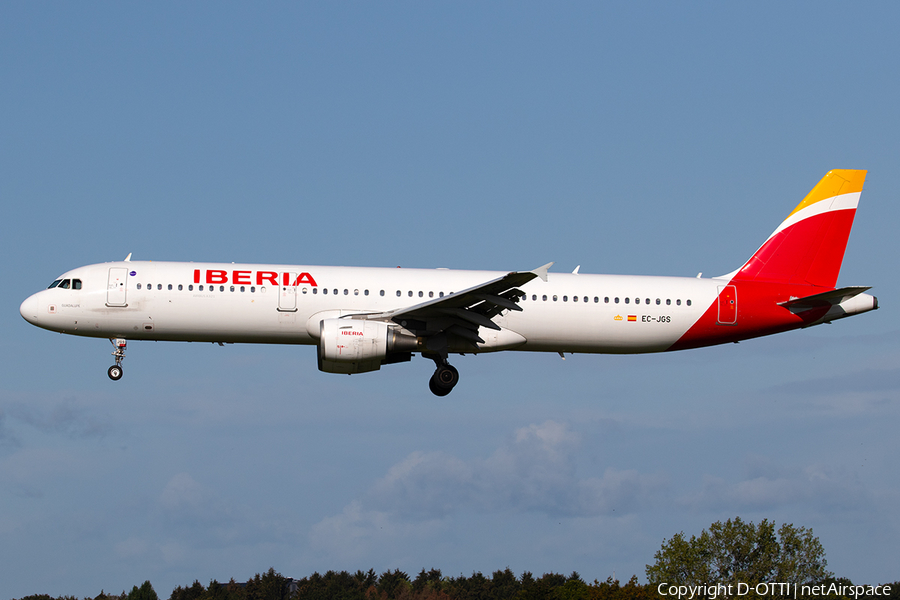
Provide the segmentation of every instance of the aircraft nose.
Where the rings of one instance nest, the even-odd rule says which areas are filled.
[[[38,316],[38,301],[34,294],[23,302],[20,307],[20,313],[25,320],[33,324],[37,324]]]

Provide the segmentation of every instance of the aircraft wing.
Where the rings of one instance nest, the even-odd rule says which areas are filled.
[[[538,277],[546,282],[548,269],[554,263],[549,263],[532,271],[511,272],[503,276],[464,290],[456,292],[415,305],[381,313],[359,315],[351,318],[394,322],[422,337],[436,338],[442,334],[451,334],[470,342],[475,350],[475,344],[485,342],[477,333],[480,326],[496,330],[502,329],[490,319],[504,310],[522,311],[518,303],[525,294],[516,288]],[[437,350],[440,345],[446,343],[446,338],[429,341],[429,349]]]

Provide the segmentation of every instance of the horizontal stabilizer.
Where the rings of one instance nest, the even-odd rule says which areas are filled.
[[[827,292],[799,298],[792,299],[778,304],[796,313],[818,308],[837,305],[864,292],[870,288],[870,286],[856,286],[852,287],[846,287]]]

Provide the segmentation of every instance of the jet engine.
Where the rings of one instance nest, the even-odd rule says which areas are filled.
[[[410,360],[412,352],[421,349],[418,339],[410,335],[402,334],[397,327],[384,322],[358,319],[345,319],[333,318],[320,321],[320,333],[318,345],[318,369],[330,373],[353,374],[379,370],[381,365]]]

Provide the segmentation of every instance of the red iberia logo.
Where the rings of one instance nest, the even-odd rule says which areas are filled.
[[[628,319],[627,317],[628,322],[636,322],[637,317],[635,316],[637,315],[628,315]]]
[[[291,286],[295,287],[306,284],[317,288],[317,284],[310,273],[305,272],[297,274],[283,273],[267,271],[236,270],[232,271],[207,269],[203,278],[200,269],[194,269],[193,274],[193,283],[221,284],[226,283],[254,285],[262,286],[266,283],[276,286],[282,285],[286,287]]]

